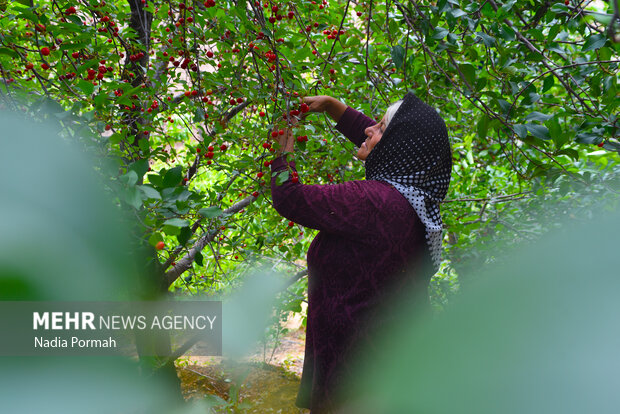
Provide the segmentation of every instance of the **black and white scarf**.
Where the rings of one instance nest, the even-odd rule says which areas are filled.
[[[366,179],[383,181],[392,185],[409,201],[426,228],[426,237],[433,263],[437,270],[441,261],[443,223],[441,218],[439,204],[445,197],[450,183],[452,162],[451,149],[447,131],[444,121],[434,109],[409,92],[389,123],[381,139],[367,157],[365,165],[366,171]]]

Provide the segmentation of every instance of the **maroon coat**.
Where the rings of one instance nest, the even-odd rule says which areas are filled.
[[[357,180],[334,185],[305,185],[300,182],[293,183],[290,177],[281,186],[275,183],[276,172],[288,169],[296,170],[293,160],[287,164],[282,156],[272,162],[272,196],[274,208],[283,216],[306,227],[320,230],[308,250],[308,302],[305,356],[301,384],[296,404],[301,407],[311,408],[313,414],[324,413],[338,404],[333,393],[348,369],[347,361],[356,344],[363,344],[370,328],[365,318],[373,315],[379,305],[385,304],[387,291],[396,289],[413,278],[426,284],[430,275],[419,270],[422,262],[428,259],[428,251],[425,241],[425,229],[411,205],[397,190],[385,182],[369,180]],[[376,122],[349,106],[335,127],[359,147],[365,138],[364,129]],[[405,278],[403,271],[407,265],[409,270]]]

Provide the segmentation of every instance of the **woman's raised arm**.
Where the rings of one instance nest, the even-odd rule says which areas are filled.
[[[348,106],[331,96],[321,95],[319,96],[312,96],[304,98],[303,101],[305,103],[309,106],[309,112],[326,112],[334,121],[338,122]]]

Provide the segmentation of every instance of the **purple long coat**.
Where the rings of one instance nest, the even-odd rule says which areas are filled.
[[[424,285],[431,275],[422,270],[422,265],[428,258],[424,227],[411,205],[397,190],[385,182],[369,180],[357,180],[334,185],[303,185],[301,180],[294,184],[290,178],[281,185],[276,185],[277,172],[288,168],[295,170],[295,161],[286,162],[283,157],[278,157],[271,163],[272,177],[271,187],[274,208],[283,216],[306,227],[320,230],[312,242],[307,254],[308,274],[308,301],[305,355],[301,384],[296,403],[299,407],[310,408],[313,414],[326,413],[339,405],[334,392],[349,368],[348,360],[357,345],[369,343],[367,318],[373,315],[378,307],[385,304],[388,292],[411,286],[411,279],[417,279],[416,283]],[[359,147],[366,137],[364,130],[376,122],[348,106],[336,128]]]

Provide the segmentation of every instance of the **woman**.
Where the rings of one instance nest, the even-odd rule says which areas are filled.
[[[371,319],[387,301],[390,293],[416,286],[426,286],[432,274],[425,265],[431,261],[437,267],[440,259],[442,222],[439,212],[439,202],[445,197],[450,180],[451,152],[445,124],[436,111],[409,92],[401,102],[392,105],[379,124],[328,95],[304,98],[311,112],[325,112],[337,122],[336,128],[359,147],[357,157],[365,162],[366,180],[348,182],[336,185],[305,185],[291,174],[283,184],[276,184],[277,175],[286,170],[295,171],[295,161],[286,161],[284,155],[280,155],[271,163],[273,207],[284,217],[307,227],[320,230],[310,246],[307,256],[308,270],[308,300],[305,355],[301,384],[296,404],[311,409],[312,414],[333,412],[342,403],[335,392],[347,374],[348,364],[356,346],[370,341]],[[294,153],[294,135],[288,130],[279,139],[281,150],[285,153]]]

